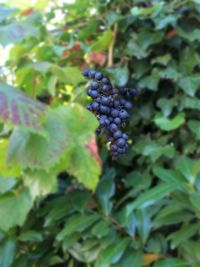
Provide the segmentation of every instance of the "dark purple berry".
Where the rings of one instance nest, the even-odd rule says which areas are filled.
[[[118,100],[114,100],[113,105],[116,109],[117,108],[120,106],[120,101]]]
[[[125,139],[121,138],[119,138],[116,143],[119,147],[123,147],[126,143]]]
[[[120,125],[122,122],[120,118],[119,117],[115,117],[117,118],[114,118],[114,123],[118,125]]]
[[[119,113],[120,112],[116,109],[111,109],[111,116],[115,118],[116,117],[118,117]]]
[[[88,104],[86,108],[90,111],[92,111],[92,108],[90,104]]]
[[[110,86],[106,84],[102,86],[102,91],[105,92],[109,91],[110,87]]]
[[[132,109],[132,103],[130,101],[126,101],[124,105],[124,108],[128,110]]]
[[[84,69],[82,72],[82,74],[86,77],[90,76],[89,75],[89,72],[91,72],[87,69]]]
[[[99,109],[99,103],[95,102],[94,101],[91,105],[93,111],[98,111]]]
[[[91,98],[96,99],[97,98],[99,94],[98,95],[98,91],[95,91],[93,89],[90,93]]]
[[[111,109],[106,106],[102,105],[100,107],[100,111],[104,114],[109,114],[110,110]]]
[[[96,81],[91,82],[91,85],[90,85],[93,90],[98,89],[99,85],[100,84]]]
[[[95,75],[95,79],[97,80],[101,80],[103,78],[103,74],[99,72],[98,71]]]
[[[119,112],[119,116],[123,121],[123,119],[127,119],[129,116],[128,112],[124,110],[122,110]]]
[[[89,74],[90,79],[91,78],[95,78],[96,72],[95,70],[91,70]]]
[[[113,137],[116,139],[117,139],[122,137],[122,132],[119,130],[118,130],[114,133]]]
[[[116,132],[118,129],[117,125],[113,123],[111,123],[109,128],[111,132]]]
[[[117,145],[113,144],[112,143],[111,147],[110,147],[112,152],[116,152],[118,148]]]
[[[101,103],[104,105],[108,105],[110,101],[109,97],[104,96],[103,98],[102,96]]]
[[[105,84],[109,84],[110,82],[111,81],[107,78],[105,76],[102,80],[102,83]]]
[[[126,141],[128,139],[128,135],[125,133],[124,132],[122,136]]]

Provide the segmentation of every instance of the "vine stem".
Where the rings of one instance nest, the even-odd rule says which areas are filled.
[[[114,26],[113,33],[113,37],[111,43],[109,47],[108,54],[108,60],[107,67],[112,67],[113,65],[113,54],[114,46],[115,44],[118,31],[118,24],[115,24]]]

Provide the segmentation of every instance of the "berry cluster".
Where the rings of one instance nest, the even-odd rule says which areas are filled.
[[[104,130],[106,134],[107,139],[110,143],[110,147],[111,155],[115,158],[121,154],[125,153],[128,148],[128,135],[122,132],[121,127],[125,126],[129,115],[129,111],[132,107],[132,103],[128,99],[132,96],[137,94],[137,89],[130,89],[122,87],[116,88],[112,85],[108,77],[104,76],[101,72],[86,69],[82,71],[82,72],[85,77],[92,79],[92,81],[89,86],[87,90],[87,94],[93,99],[93,102],[87,106],[88,110],[95,114],[99,121],[99,127],[96,132],[99,134]]]

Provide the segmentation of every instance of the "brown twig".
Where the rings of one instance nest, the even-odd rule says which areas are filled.
[[[113,65],[113,54],[114,46],[115,44],[118,31],[118,24],[115,24],[114,27],[113,33],[113,37],[111,43],[109,47],[108,54],[108,61],[107,65],[108,67],[112,67]]]

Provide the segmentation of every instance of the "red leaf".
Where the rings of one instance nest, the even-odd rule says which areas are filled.
[[[100,52],[98,53],[91,53],[89,56],[90,61],[95,64],[102,66],[106,63],[106,57],[107,59],[106,53]]]
[[[86,145],[86,146],[89,150],[92,157],[96,157],[95,158],[97,161],[101,169],[102,169],[102,163],[101,159],[99,155],[98,148],[95,137],[93,137]]]
[[[32,9],[34,8],[27,8],[29,9],[24,9],[26,10],[22,11],[21,16],[27,16],[32,14],[34,10]]]

